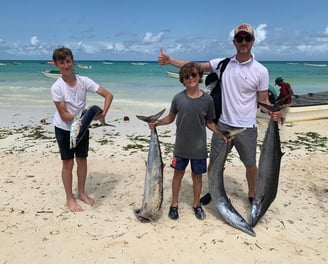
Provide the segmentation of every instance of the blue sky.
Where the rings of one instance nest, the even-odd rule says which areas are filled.
[[[232,41],[231,33],[236,25],[246,22],[252,24],[255,29],[256,42],[253,49],[257,59],[262,60],[328,60],[328,0],[280,0],[270,1],[256,0],[252,1],[188,0],[164,0],[160,1],[152,0],[91,0],[87,1],[77,0],[58,0],[54,1],[42,0],[1,0],[0,29],[0,60],[17,60],[22,59],[51,60],[52,51],[59,45],[67,46],[72,49],[76,60],[157,60],[160,47],[164,47],[168,54],[174,57],[192,60],[206,60],[216,57],[231,56],[235,51]]]

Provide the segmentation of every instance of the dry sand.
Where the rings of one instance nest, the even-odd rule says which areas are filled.
[[[43,114],[18,115],[6,112],[7,118],[0,129],[0,161],[1,165],[0,190],[0,263],[134,263],[138,264],[181,263],[328,263],[328,170],[327,155],[328,119],[287,124],[280,128],[283,153],[278,193],[276,199],[264,216],[255,227],[256,237],[252,237],[228,225],[221,220],[213,203],[205,207],[207,218],[203,221],[197,220],[192,211],[192,185],[189,168],[183,180],[179,206],[180,217],[178,221],[173,221],[167,217],[171,196],[171,180],[173,172],[169,165],[174,137],[174,125],[158,128],[165,164],[163,214],[156,223],[140,223],[134,215],[133,210],[140,207],[142,201],[149,132],[147,125],[130,115],[130,122],[123,122],[123,113],[112,113],[107,121],[114,126],[92,128],[90,146],[87,191],[96,201],[93,208],[80,203],[85,211],[78,213],[69,212],[65,204],[65,196],[60,175],[61,164],[51,122],[51,113]],[[242,216],[248,219],[250,208],[247,199],[247,190],[243,167],[233,150],[225,171],[226,191],[233,204]],[[267,122],[261,119],[259,125],[259,145],[263,137]],[[204,194],[208,190],[207,177],[203,177]],[[47,122],[44,126],[38,122],[44,117]],[[2,121],[5,114],[1,111]]]

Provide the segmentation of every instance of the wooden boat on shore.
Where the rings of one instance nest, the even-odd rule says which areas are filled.
[[[170,71],[166,71],[166,72],[168,76],[168,77],[175,78],[179,78],[179,74],[178,72]],[[205,80],[208,74],[209,73],[204,73],[203,76],[203,81]]]
[[[328,118],[328,91],[323,91],[325,92],[309,93],[301,95],[294,95],[292,101],[291,105],[285,109],[285,118],[284,122],[294,122],[299,121],[312,120],[323,119]],[[260,108],[257,114],[257,117],[262,118],[268,119],[269,115],[260,111]]]

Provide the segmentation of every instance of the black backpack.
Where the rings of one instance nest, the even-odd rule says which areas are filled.
[[[219,63],[216,69],[220,69],[220,76],[219,78],[215,72],[210,73],[206,78],[205,81],[205,85],[207,86],[214,82],[216,82],[215,86],[210,93],[213,99],[215,108],[216,118],[213,122],[217,123],[219,119],[222,112],[222,106],[221,87],[221,79],[223,72],[225,69],[230,60],[230,58],[226,58],[219,62]]]

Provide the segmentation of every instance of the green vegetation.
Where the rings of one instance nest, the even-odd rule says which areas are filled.
[[[297,137],[298,138],[294,140],[290,140],[286,142],[282,142],[283,147],[289,148],[291,150],[299,149],[304,148],[309,152],[317,152],[315,151],[327,153],[328,151],[328,146],[327,141],[328,143],[328,139],[327,137],[323,137],[319,134],[315,132],[308,132],[306,133],[296,133]]]
[[[55,144],[55,139],[54,132],[47,131],[45,126],[41,125],[34,126],[30,125],[23,125],[25,126],[10,128],[0,128],[0,141],[17,134],[22,137],[17,138],[16,142],[20,141],[24,143],[17,146],[11,146],[10,151],[18,152],[22,152],[35,145],[37,140],[45,140],[51,142],[48,144]],[[319,152],[328,153],[328,138],[315,132],[302,133],[296,133],[296,139],[285,141],[287,142],[281,142],[282,149],[289,149],[290,151],[302,149],[305,149],[307,153]],[[122,150],[126,151],[130,151],[130,154],[142,151],[143,152],[148,152],[150,135],[140,135],[132,134],[127,136],[130,142],[122,147]],[[171,130],[166,130],[163,132],[159,133],[159,138],[163,155],[171,155],[173,152],[174,144],[167,142],[167,139],[172,139],[173,135]],[[116,142],[116,138],[121,137],[119,132],[105,131],[101,137],[94,138],[94,141],[101,145],[114,145]],[[229,154],[228,163],[233,156]],[[210,150],[210,143],[208,143],[208,150]],[[91,133],[91,138],[95,137]],[[259,142],[260,146],[263,142]]]

